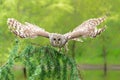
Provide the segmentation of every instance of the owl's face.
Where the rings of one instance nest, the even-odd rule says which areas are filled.
[[[50,34],[50,42],[52,46],[57,47],[62,47],[66,44],[67,40],[68,39],[64,38],[66,37],[60,34],[59,34],[54,33]]]

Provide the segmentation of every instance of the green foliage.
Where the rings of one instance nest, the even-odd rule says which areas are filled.
[[[37,47],[30,45],[26,46],[26,48],[22,51],[21,52],[18,56],[18,43],[14,48],[10,55],[10,56],[7,63],[0,68],[0,79],[3,80],[14,80],[14,76],[12,72],[11,71],[12,67],[13,67],[15,62],[21,62],[25,67],[27,71],[27,79],[30,80],[48,80],[46,79],[53,80],[80,80],[80,79],[77,68],[76,69],[76,64],[74,60],[70,57],[69,57],[66,55],[60,52],[59,52],[53,48],[49,46],[41,47]]]
[[[11,73],[11,69],[14,65],[15,61],[14,59],[16,58],[18,51],[18,42],[17,44],[12,51],[11,50],[10,56],[7,62],[6,61],[6,65],[5,63],[4,65],[0,67],[0,80],[14,80],[14,76],[12,72]]]

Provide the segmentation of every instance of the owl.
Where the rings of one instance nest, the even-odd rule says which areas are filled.
[[[34,38],[38,36],[40,36],[44,37],[49,38],[50,42],[52,46],[61,48],[64,47],[69,40],[74,40],[81,41],[81,39],[79,38],[84,37],[82,38],[91,37],[93,38],[100,34],[106,29],[105,26],[101,28],[97,29],[97,26],[101,24],[99,23],[102,23],[106,18],[106,16],[98,18],[93,18],[85,21],[80,25],[71,31],[67,33],[63,34],[55,33],[51,33],[46,31],[38,26],[35,25],[30,23],[26,22],[23,24],[16,20],[17,19],[12,18],[8,18],[7,23],[11,32],[12,32],[21,38]]]

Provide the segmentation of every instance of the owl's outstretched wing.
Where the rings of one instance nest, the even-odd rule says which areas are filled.
[[[73,31],[65,34],[63,35],[67,36],[68,39],[79,40],[78,38],[81,37],[95,37],[105,30],[105,27],[103,27],[99,29],[97,29],[97,26],[105,20],[106,16],[103,17],[90,19],[84,22],[73,30]]]
[[[48,38],[49,38],[49,32],[48,32],[41,28],[35,25],[31,24],[27,22],[24,23],[26,24],[23,24],[16,20],[12,18],[8,18],[7,23],[9,27],[9,28],[11,31],[12,32],[18,36],[22,38],[33,38],[37,36],[42,36]]]

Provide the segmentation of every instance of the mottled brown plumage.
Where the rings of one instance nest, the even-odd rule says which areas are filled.
[[[99,29],[98,30],[96,26],[97,26],[104,21],[106,17],[102,17],[100,18],[96,18],[90,19],[84,22],[80,25],[74,29],[73,30],[73,31],[67,33],[62,35],[63,34],[54,33],[50,33],[39,27],[35,25],[31,24],[27,22],[24,23],[26,24],[23,24],[16,20],[12,18],[9,18],[7,22],[8,25],[10,30],[12,31],[10,32],[12,32],[18,36],[22,38],[33,38],[37,36],[42,36],[50,39],[50,42],[52,46],[56,47],[60,47],[60,48],[64,46],[65,46],[65,45],[68,41],[69,40],[75,40],[80,41],[80,39],[78,38],[83,37],[95,37],[105,30],[105,27]]]

